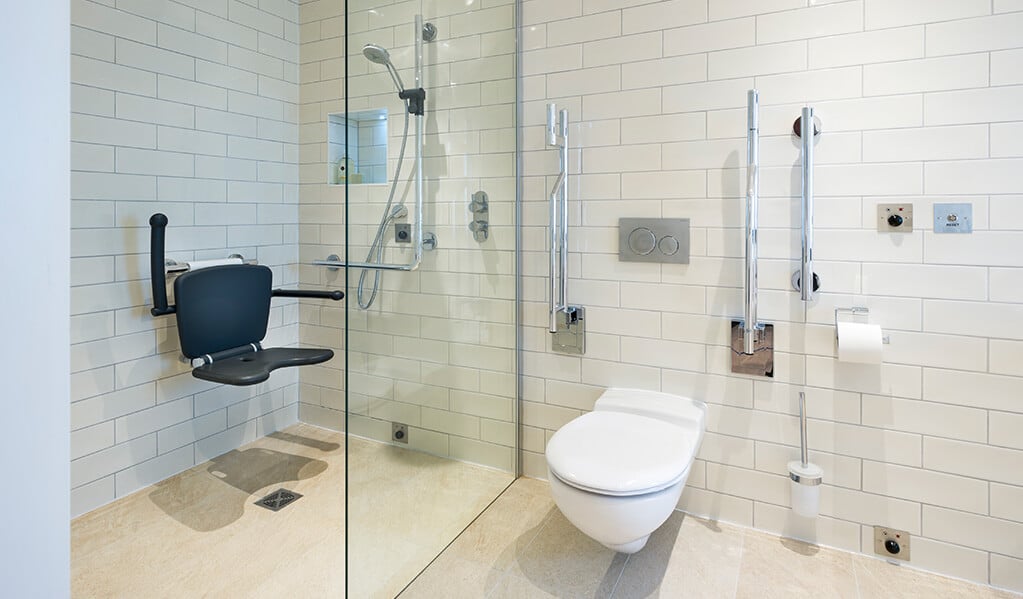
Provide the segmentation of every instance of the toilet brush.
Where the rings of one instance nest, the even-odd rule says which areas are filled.
[[[807,437],[807,424],[805,404],[805,392],[799,392],[800,442],[801,453],[800,460],[788,462],[788,467],[791,491],[791,507],[797,515],[810,518],[818,516],[820,504],[820,488],[823,472],[819,466],[808,461]]]

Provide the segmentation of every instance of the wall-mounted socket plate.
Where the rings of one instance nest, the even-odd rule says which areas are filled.
[[[392,422],[392,441],[404,444],[408,444],[408,432],[407,425],[402,423]]]
[[[397,223],[394,225],[395,231],[395,243],[411,243],[412,239],[411,228],[411,224],[407,223]]]
[[[940,234],[967,234],[972,233],[972,203],[935,203],[933,207],[934,213],[934,232]]]
[[[907,233],[913,231],[913,204],[878,204],[877,209],[877,227],[879,232]]]
[[[874,550],[876,554],[887,558],[905,561],[910,561],[910,542],[911,538],[910,533],[903,531],[881,526],[874,526]]]

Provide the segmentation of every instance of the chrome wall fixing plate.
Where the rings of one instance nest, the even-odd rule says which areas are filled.
[[[731,327],[731,351],[732,355],[731,368],[733,373],[763,376],[773,378],[774,374],[774,352],[773,343],[774,337],[772,324],[763,324],[763,330],[760,331],[756,340],[754,354],[743,354],[743,321],[733,319]]]
[[[552,348],[554,352],[577,355],[585,354],[585,308],[578,306],[567,306],[565,312],[557,315],[558,329],[556,333],[552,334]]]

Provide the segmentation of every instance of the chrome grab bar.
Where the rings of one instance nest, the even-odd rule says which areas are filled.
[[[816,297],[816,292],[819,285],[819,279],[813,270],[813,157],[815,139],[821,133],[812,107],[806,106],[802,108],[797,133],[801,139],[801,268],[793,274],[793,287],[800,291],[800,296],[803,301],[813,301]]]
[[[364,262],[349,262],[338,259],[329,259],[325,260],[314,260],[308,264],[318,266],[325,266],[329,268],[360,268],[370,270],[403,271],[413,271],[417,270],[420,264],[420,260],[415,259],[409,264],[368,263]]]
[[[802,158],[801,162],[802,170],[801,253],[801,300],[808,301],[813,298],[813,257],[812,253],[813,239],[813,171],[814,112],[812,107],[802,107]],[[809,134],[805,134],[808,127],[810,129]]]
[[[759,97],[757,90],[753,89],[748,91],[747,122],[748,126],[747,147],[747,176],[745,246],[744,315],[743,326],[743,353],[752,355],[755,351],[758,332],[763,328],[758,321],[758,230],[759,208]]]
[[[567,314],[569,310],[567,304],[568,272],[568,168],[569,164],[568,145],[568,111],[563,109],[559,113],[555,103],[547,104],[546,142],[548,146],[556,146],[559,150],[559,174],[549,196],[550,207],[549,242],[549,289],[550,295],[549,318],[549,332],[558,333],[558,314]]]

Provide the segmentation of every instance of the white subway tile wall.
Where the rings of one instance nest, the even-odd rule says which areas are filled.
[[[81,514],[298,420],[298,373],[279,371],[265,384],[244,388],[222,387],[194,379],[181,361],[173,317],[151,317],[148,217],[158,211],[169,215],[168,257],[179,260],[221,258],[236,252],[272,267],[276,285],[297,284],[298,188],[298,3],[293,0],[261,0],[258,7],[235,0],[209,2],[72,0],[72,132],[72,301],[72,476],[71,515]],[[275,300],[267,344],[291,345],[299,339],[298,304]]]
[[[526,475],[546,477],[543,449],[553,431],[591,406],[605,386],[641,387],[688,395],[709,402],[708,432],[680,506],[688,511],[872,554],[872,524],[901,527],[914,533],[914,565],[1023,592],[1023,447],[1018,439],[1023,420],[1023,257],[1023,144],[1023,4],[1011,0],[667,1],[586,0],[554,3],[523,2],[524,143],[524,322],[522,462]],[[552,354],[545,328],[545,201],[558,164],[543,146],[543,105],[549,100],[567,106],[573,118],[571,303],[587,306],[588,350],[583,358]],[[776,325],[778,372],[772,381],[729,373],[728,320],[741,315],[745,92],[754,86],[761,91],[761,317]],[[819,302],[805,309],[788,284],[798,253],[799,150],[789,131],[804,102],[815,106],[825,131],[817,147],[816,268],[824,280]],[[693,258],[688,266],[619,263],[615,238],[618,217],[691,217]],[[810,456],[826,470],[821,515],[815,531],[789,527],[786,462],[798,456],[797,392],[805,389],[808,399]],[[880,369],[836,362],[833,309],[864,304],[891,337]],[[973,203],[975,231],[970,235],[934,235],[931,206],[943,202]],[[877,234],[876,203],[913,202],[917,229],[911,234]]]
[[[1023,191],[1018,169],[1023,163],[1023,4],[1015,0],[726,0],[690,1],[528,0],[522,3],[523,197],[522,465],[527,475],[545,477],[543,446],[556,429],[588,409],[606,386],[634,386],[691,395],[710,403],[708,434],[679,507],[783,534],[801,534],[786,527],[785,462],[797,455],[796,393],[807,390],[811,457],[827,470],[817,541],[871,554],[873,523],[912,530],[918,566],[1023,592],[1023,476],[1019,426],[1023,424]],[[386,274],[374,310],[348,314],[351,428],[358,435],[389,439],[391,419],[410,424],[414,448],[504,468],[513,464],[514,356],[514,4],[506,0],[383,2],[353,6],[346,25],[339,1],[188,1],[72,0],[72,514],[82,513],[298,419],[335,428],[343,426],[342,360],[277,375],[255,388],[225,388],[194,379],[180,361],[172,320],[150,318],[147,215],[161,210],[170,216],[169,258],[200,260],[239,251],[273,267],[276,283],[340,287],[344,274],[298,265],[344,248],[346,201],[353,260],[364,256],[388,193],[385,186],[327,186],[327,114],[343,112],[344,26],[352,49],[371,42],[387,46],[405,81],[411,81],[413,18],[419,12],[439,26],[441,43],[427,46],[427,222],[442,241],[418,273]],[[744,101],[749,87],[762,90],[762,316],[777,325],[777,379],[759,381],[729,373],[727,320],[741,313]],[[544,105],[548,100],[570,109],[573,144],[571,301],[588,307],[589,351],[583,358],[550,353],[546,322],[545,200],[557,163],[543,144]],[[798,149],[788,132],[803,102],[815,105],[825,131],[817,148],[817,269],[824,279],[820,301],[806,308],[787,287],[798,244]],[[617,218],[635,216],[692,217],[692,262],[687,266],[619,263],[615,239]],[[275,302],[268,342],[342,348],[343,307]],[[833,309],[863,304],[892,337],[881,368],[859,367],[835,361]],[[388,107],[388,170],[393,172],[404,118],[385,72],[353,51],[348,63],[351,110]],[[965,236],[934,235],[929,225],[935,202],[972,202],[975,233]],[[877,203],[914,202],[918,228],[913,234],[881,235],[873,230]],[[491,240],[479,246],[466,228],[470,195],[480,188],[491,194]],[[391,248],[384,259],[406,261],[410,252]]]
[[[357,308],[360,270],[349,271],[348,318],[337,306],[301,305],[299,334],[301,341],[342,349],[344,327],[348,324],[348,424],[350,433],[383,441],[391,440],[391,421],[407,424],[410,448],[510,471],[514,468],[515,348],[515,13],[512,2],[419,0],[407,2],[373,2],[348,5],[347,65],[341,2],[304,2],[300,12],[301,59],[299,252],[301,284],[311,286],[344,286],[344,272],[304,264],[336,254],[357,262],[364,261],[387,203],[405,127],[405,109],[384,66],[369,62],[360,51],[367,42],[385,46],[406,87],[414,87],[414,21],[418,13],[438,28],[437,40],[424,44],[424,87],[427,92],[424,159],[425,191],[425,230],[438,236],[438,250],[426,253],[417,272],[383,272],[375,301],[368,311]],[[344,74],[347,66],[348,107],[350,111],[387,110],[386,166],[360,149],[355,171],[382,170],[375,184],[335,185],[328,184],[328,162],[341,156],[327,144],[329,114],[344,113]],[[344,426],[343,360],[301,369],[300,418],[304,421],[341,430]],[[404,203],[410,214],[396,222],[414,223],[415,189],[413,183],[416,120],[409,121],[407,146],[394,202]],[[482,190],[489,194],[489,239],[478,243],[469,229],[472,194]],[[618,36],[618,26],[606,31],[602,21],[619,21],[617,14],[606,14],[591,23],[574,24],[564,34],[583,44],[591,35]],[[396,245],[393,227],[385,231],[384,262],[407,263],[413,258],[409,245]],[[572,74],[559,84],[573,94],[588,78]],[[372,294],[374,273],[366,272],[363,301]]]

